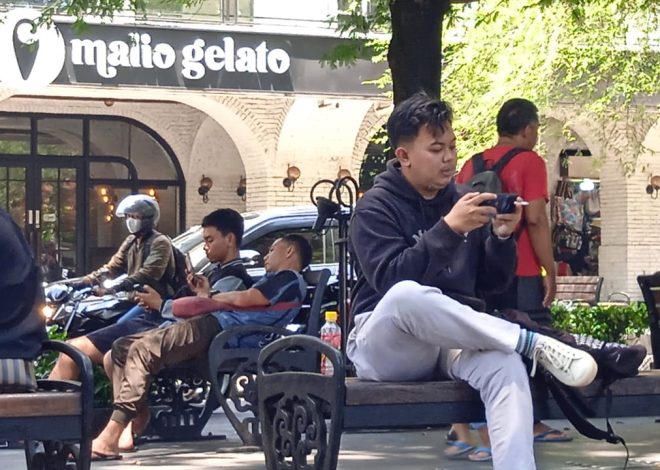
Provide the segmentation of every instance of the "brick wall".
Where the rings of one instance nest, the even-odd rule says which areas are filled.
[[[293,96],[271,93],[207,93],[152,89],[108,89],[77,87],[51,86],[39,97],[9,97],[10,91],[0,87],[0,111],[64,114],[89,114],[122,116],[139,121],[157,132],[170,146],[180,162],[186,183],[187,225],[198,223],[203,215],[217,207],[232,207],[240,210],[310,203],[309,189],[320,178],[334,179],[339,168],[347,168],[357,178],[367,143],[373,134],[387,119],[389,108],[382,103],[361,99],[312,96]],[[660,270],[660,241],[658,226],[660,218],[660,199],[652,200],[644,190],[651,174],[660,174],[660,123],[658,110],[649,107],[649,114],[655,113],[655,127],[638,125],[637,134],[646,135],[645,145],[647,149],[639,158],[636,173],[625,177],[618,159],[631,159],[635,147],[628,139],[630,128],[623,123],[610,123],[604,128],[596,127],[593,120],[580,115],[580,110],[565,105],[547,112],[548,123],[543,138],[542,153],[546,155],[551,192],[559,175],[558,158],[560,149],[587,146],[600,166],[602,229],[602,243],[600,251],[600,273],[605,279],[603,295],[619,290],[626,291],[639,298],[636,275]],[[291,192],[282,186],[282,180],[286,175],[287,164],[299,166],[302,175]],[[197,190],[202,174],[212,177],[214,183],[208,204],[203,204]],[[243,202],[234,192],[242,174],[247,177],[247,201]],[[564,127],[569,128],[575,138],[566,140]]]
[[[594,119],[580,114],[580,110],[567,106],[551,110],[549,114],[562,125],[567,125],[584,145],[592,152],[595,164],[599,166],[601,211],[601,245],[599,251],[599,274],[604,280],[601,298],[605,301],[610,293],[617,291],[628,292],[634,299],[642,299],[636,280],[637,275],[660,270],[660,239],[657,235],[657,222],[660,218],[660,200],[654,201],[645,192],[645,187],[648,183],[650,174],[660,174],[660,164],[658,157],[660,150],[660,123],[651,128],[649,123],[657,120],[658,112],[649,107],[645,121],[629,124],[622,122],[611,122],[598,126]],[[633,161],[638,148],[632,136],[645,136],[644,145],[646,149],[638,156],[633,174],[626,174],[621,161]],[[570,148],[570,142],[563,142],[556,134],[553,138],[546,135],[547,147],[554,150],[551,154],[555,154],[557,149]]]

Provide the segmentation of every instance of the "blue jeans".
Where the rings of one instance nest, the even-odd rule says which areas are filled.
[[[120,317],[116,323],[87,334],[87,337],[100,352],[104,354],[111,349],[113,342],[119,338],[149,330],[158,327],[163,321],[160,313],[144,309],[137,304]]]

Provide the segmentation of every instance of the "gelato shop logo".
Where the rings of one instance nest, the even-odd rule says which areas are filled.
[[[184,30],[166,30],[146,28],[90,25],[78,34],[69,23],[59,22],[48,27],[34,28],[40,15],[37,10],[20,8],[12,10],[0,18],[0,82],[4,85],[20,89],[29,89],[47,86],[52,83],[107,83],[144,83],[144,77],[157,77],[145,79],[157,85],[173,76],[189,81],[189,85],[215,79],[214,75],[227,73],[279,76],[289,72],[292,57],[284,49],[271,46],[266,38],[246,35],[228,35],[218,32],[188,32]],[[60,78],[64,68],[66,75]]]
[[[38,11],[27,9],[16,9],[6,13],[0,21],[0,84],[20,89],[28,89],[44,87],[53,82],[61,72],[65,62],[66,53],[64,40],[56,26],[34,28],[39,15]]]
[[[216,72],[221,71],[265,74],[269,73],[282,74],[288,71],[290,66],[290,58],[285,50],[277,48],[270,50],[266,41],[261,42],[257,47],[237,47],[232,37],[223,37],[219,44],[207,44],[205,40],[200,38],[196,39],[190,44],[183,46],[180,52],[181,73],[184,78],[191,80],[201,79],[210,71]],[[177,61],[177,51],[167,42],[154,43],[149,33],[129,33],[126,41],[118,40],[107,42],[100,39],[71,39],[71,60],[74,65],[94,66],[101,77],[110,79],[116,77],[119,68],[146,69],[171,69]]]

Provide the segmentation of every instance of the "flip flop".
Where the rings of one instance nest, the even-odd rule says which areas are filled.
[[[122,459],[122,455],[118,454],[105,454],[100,452],[94,451],[92,451],[91,456],[91,461],[95,462],[102,461],[111,461],[120,460]]]
[[[475,462],[484,462],[492,460],[492,452],[490,448],[483,447],[479,447],[474,449],[474,451],[467,456],[468,460]],[[478,454],[483,454],[481,456]]]
[[[465,457],[474,450],[474,446],[462,441],[455,441],[446,448],[443,453],[449,459],[460,459]]]
[[[541,433],[534,436],[534,442],[568,442],[573,440],[573,438],[562,431],[557,429],[548,429],[550,430]]]

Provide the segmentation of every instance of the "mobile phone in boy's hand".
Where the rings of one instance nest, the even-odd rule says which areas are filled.
[[[501,193],[497,194],[495,199],[491,199],[483,202],[481,205],[495,207],[497,214],[510,214],[515,212],[517,205],[528,205],[527,201],[517,201],[518,195],[511,193]]]
[[[134,284],[133,286],[133,290],[136,292],[142,293],[146,293],[146,290],[143,285],[139,284]]]
[[[194,274],[194,267],[191,260],[189,253],[186,253],[185,258],[185,263],[186,271],[191,274]]]

